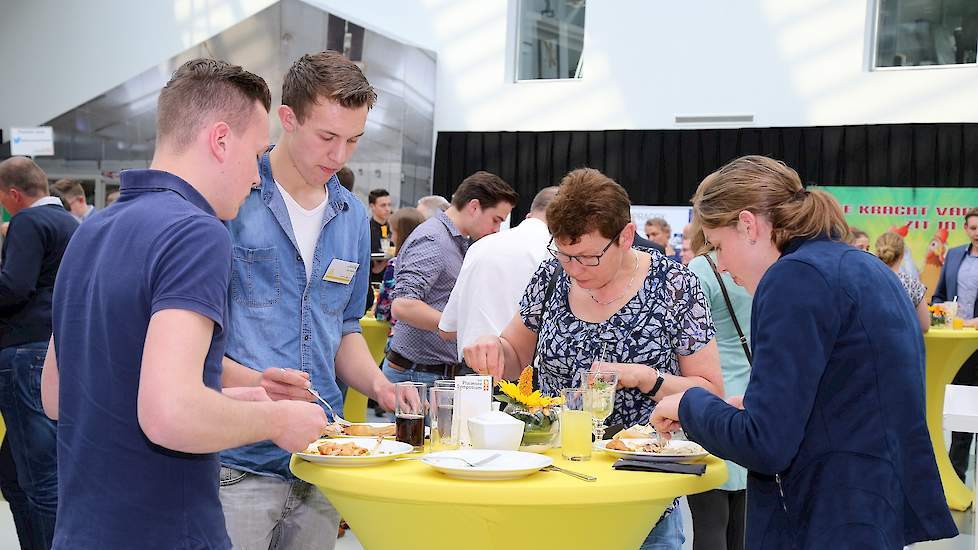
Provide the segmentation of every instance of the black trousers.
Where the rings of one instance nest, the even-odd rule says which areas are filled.
[[[951,443],[948,453],[952,466],[962,481],[964,481],[968,467],[970,455],[970,449],[974,434],[967,432],[952,432]],[[974,352],[963,365],[951,383],[957,385],[978,386],[978,352]]]
[[[691,511],[693,528],[693,550],[743,550],[745,538],[746,490],[730,491],[716,489],[707,492],[688,496],[687,500]]]

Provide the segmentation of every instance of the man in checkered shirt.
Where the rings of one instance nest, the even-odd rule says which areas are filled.
[[[466,178],[453,195],[451,207],[446,212],[438,212],[414,230],[398,252],[395,274],[395,286],[392,295],[392,316],[397,319],[384,372],[391,382],[412,381],[432,384],[434,380],[454,377],[462,373],[458,364],[455,344],[442,338],[438,328],[441,315],[457,279],[466,250],[471,242],[489,234],[496,233],[518,200],[516,192],[498,176],[480,170]]]

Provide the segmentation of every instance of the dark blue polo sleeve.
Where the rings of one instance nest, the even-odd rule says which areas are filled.
[[[182,220],[172,225],[156,239],[153,264],[150,272],[151,306],[152,313],[168,309],[177,309],[193,311],[207,317],[223,328],[231,269],[231,245],[228,230],[214,217],[194,216]]]
[[[833,290],[820,272],[810,265],[798,261],[783,260],[771,267],[754,298],[752,317],[753,367],[748,387],[744,397],[744,410],[739,410],[699,387],[686,391],[679,408],[680,421],[686,434],[712,453],[763,474],[776,474],[786,469],[798,452],[813,408],[820,380],[828,364],[841,323]]]

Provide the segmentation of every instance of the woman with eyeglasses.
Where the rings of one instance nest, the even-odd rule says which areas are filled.
[[[562,387],[580,387],[590,369],[617,370],[621,376],[614,411],[607,421],[608,425],[646,424],[656,400],[695,386],[722,396],[722,381],[714,329],[706,299],[694,274],[656,250],[632,248],[635,231],[626,190],[596,169],[577,169],[566,175],[545,214],[553,239],[549,248],[554,259],[543,262],[531,279],[520,305],[520,311],[499,336],[489,334],[463,350],[467,365],[477,372],[514,380],[537,352],[540,387],[544,394],[557,395]],[[682,518],[672,505],[659,520],[641,549],[679,550],[683,542]]]

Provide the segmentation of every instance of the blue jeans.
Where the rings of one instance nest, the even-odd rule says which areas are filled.
[[[18,485],[26,498],[26,506],[10,504],[21,537],[21,526],[30,526],[30,545],[21,540],[22,548],[45,549],[51,548],[54,531],[58,499],[57,474],[57,425],[45,416],[41,403],[40,382],[48,341],[25,344],[0,350],[0,408],[7,430],[6,435],[16,471],[15,480],[5,475],[0,485],[8,489],[14,484]],[[26,512],[26,517],[15,517]]]
[[[316,487],[297,479],[286,481],[274,477],[257,475],[222,466],[220,477],[220,497],[229,536],[235,550],[281,550],[315,548],[319,550],[331,550],[335,547],[340,519],[338,512]]]
[[[658,522],[651,531],[639,550],[680,550],[685,540],[681,510],[678,505],[672,512]]]
[[[440,374],[421,372],[411,369],[403,371],[397,370],[390,366],[386,358],[385,358],[382,365],[382,371],[386,378],[393,383],[403,382],[408,381],[413,382],[424,383],[429,388],[433,386],[434,382],[446,378]]]

